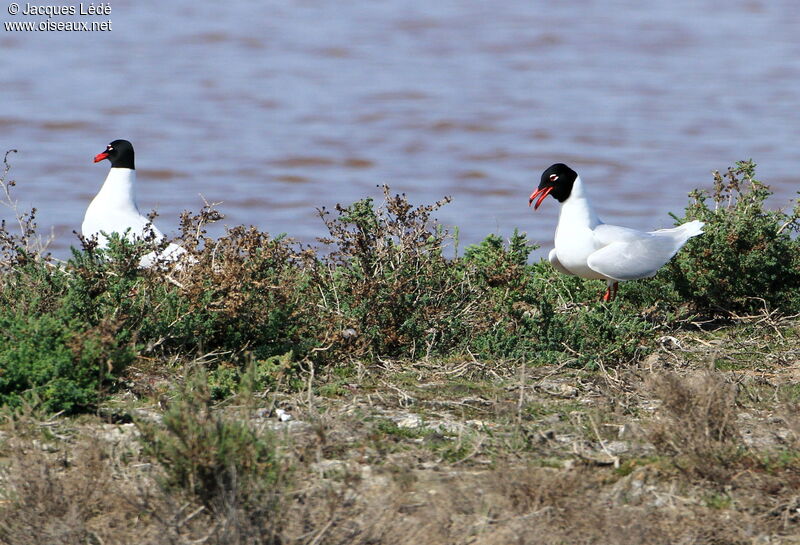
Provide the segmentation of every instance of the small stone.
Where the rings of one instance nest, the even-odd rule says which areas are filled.
[[[609,441],[611,442],[604,443],[605,451],[607,451],[613,455],[617,455],[622,454],[630,450],[630,446],[627,442],[623,441]]]
[[[311,469],[327,477],[334,475],[346,473],[347,468],[347,464],[340,460],[323,460],[313,464],[311,464]]]
[[[579,392],[577,388],[571,385],[565,383],[552,381],[543,381],[538,384],[539,389],[540,389],[546,393],[557,397],[568,398],[577,397]]]
[[[652,369],[658,368],[662,366],[662,359],[660,353],[652,353],[643,360],[642,365],[643,368]]]
[[[418,428],[422,426],[422,421],[421,417],[417,415],[412,414],[404,417],[397,421],[396,420],[396,425],[400,428],[413,429]]]

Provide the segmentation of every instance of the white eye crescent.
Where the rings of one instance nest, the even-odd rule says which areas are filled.
[[[558,177],[556,174],[551,174],[549,178],[551,182],[557,181]]]

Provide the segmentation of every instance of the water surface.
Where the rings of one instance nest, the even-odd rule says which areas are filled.
[[[474,0],[325,2],[320,0],[208,3],[178,0],[171,2],[112,3],[112,32],[0,32],[3,64],[0,149],[18,148],[12,168],[22,203],[38,207],[41,227],[55,230],[54,253],[65,256],[88,203],[106,176],[107,163],[95,165],[90,161],[111,139],[127,138],[136,145],[140,208],[159,211],[158,225],[174,232],[180,211],[200,208],[203,198],[220,202],[228,224],[254,224],[273,233],[285,232],[308,242],[325,233],[314,208],[381,194],[375,185],[386,183],[422,204],[450,194],[454,201],[436,215],[444,224],[460,226],[462,244],[476,242],[490,232],[508,236],[517,226],[546,247],[551,243],[557,214],[556,202],[549,199],[535,215],[526,205],[544,167],[561,160],[581,172],[605,220],[643,229],[670,226],[669,211],[682,211],[691,188],[711,185],[710,171],[750,157],[759,162],[759,176],[776,190],[775,206],[785,204],[799,188],[797,175],[800,98],[800,13],[792,1],[702,0],[647,3],[618,1],[540,2],[513,0],[500,4]],[[3,6],[3,21],[45,19],[7,15]]]

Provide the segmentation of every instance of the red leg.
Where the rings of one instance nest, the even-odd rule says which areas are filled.
[[[618,288],[618,282],[613,282],[613,284],[609,283],[605,291],[601,297],[601,301],[605,302],[609,302],[615,299],[617,294]]]

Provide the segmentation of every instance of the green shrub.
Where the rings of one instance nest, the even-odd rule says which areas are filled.
[[[601,283],[561,274],[555,271],[550,264],[542,260],[532,265],[527,265],[529,254],[535,247],[528,242],[526,236],[515,231],[506,246],[498,236],[491,235],[480,244],[468,248],[463,259],[475,269],[474,277],[484,284],[485,291],[478,300],[483,304],[480,315],[484,324],[470,344],[471,350],[487,358],[509,358],[541,364],[560,363],[570,359],[580,366],[592,366],[630,361],[648,351],[650,334],[654,327],[622,298],[608,305],[599,303],[597,295],[601,290]]]
[[[300,352],[308,349],[296,331],[299,321],[292,320],[300,292],[307,283],[294,260],[295,256],[287,241],[276,240],[253,228],[236,227],[217,240],[203,239],[207,246],[195,252],[195,262],[190,266],[175,268],[174,264],[164,263],[162,268],[138,269],[139,259],[153,247],[112,236],[108,250],[100,252],[85,246],[83,251],[75,251],[68,267],[74,278],[65,297],[75,313],[92,322],[105,315],[124,316],[127,324],[151,349],[158,348],[158,353],[230,352],[234,360],[248,351],[259,359],[282,354],[294,349]]]
[[[114,384],[114,378],[134,359],[134,350],[130,344],[119,340],[117,333],[121,323],[112,319],[92,327],[77,319],[57,314],[25,315],[6,311],[0,314],[0,405],[18,406],[25,401],[41,400],[43,409],[54,412],[62,411],[70,413],[93,408]]]
[[[212,399],[207,376],[201,372],[196,372],[189,377],[177,398],[172,401],[163,416],[161,423],[142,421],[137,422],[145,452],[159,462],[164,472],[162,485],[169,490],[180,489],[210,509],[217,510],[232,502],[238,505],[251,505],[260,509],[277,509],[277,495],[282,485],[286,483],[287,471],[282,465],[277,454],[277,442],[271,431],[264,429],[256,430],[245,414],[228,416],[212,409]],[[234,498],[227,497],[232,493],[236,494]]]
[[[236,365],[229,362],[215,367],[208,373],[208,383],[213,400],[223,400],[241,392],[250,393],[258,391],[283,389],[298,390],[303,385],[296,376],[296,364],[292,352],[279,356],[275,356],[262,360],[251,360],[246,366]]]
[[[755,178],[755,164],[751,161],[741,161],[724,174],[714,172],[714,187],[711,194],[698,190],[691,192],[692,199],[683,218],[675,218],[679,223],[696,218],[706,223],[704,235],[691,239],[671,263],[666,280],[672,284],[680,297],[691,300],[700,310],[729,315],[733,313],[748,314],[777,309],[786,314],[800,313],[800,201],[796,201],[792,212],[765,209],[765,202],[771,193],[768,187]]]
[[[515,231],[507,245],[498,235],[489,235],[479,244],[470,246],[466,249],[463,260],[464,267],[471,273],[472,281],[480,290],[475,302],[476,307],[468,347],[482,357],[494,357],[530,360],[549,361],[550,347],[546,345],[554,308],[550,297],[540,297],[540,288],[544,288],[551,274],[552,269],[527,265],[529,254],[536,247],[527,241],[526,235]]]

